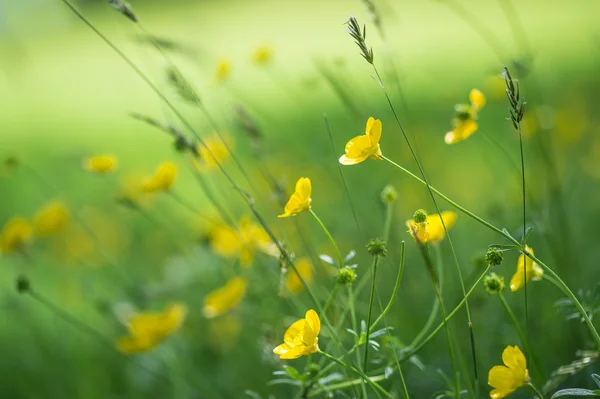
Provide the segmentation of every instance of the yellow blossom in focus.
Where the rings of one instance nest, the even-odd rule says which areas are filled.
[[[230,310],[238,305],[246,294],[247,284],[246,280],[240,277],[237,277],[230,280],[222,287],[208,294],[205,298],[203,312],[206,318],[213,318],[222,314]]]
[[[541,279],[543,274],[543,269],[538,265],[531,259],[523,254],[521,254],[518,259],[517,264],[517,270],[511,279],[510,284],[510,288],[512,292],[516,291],[522,287],[525,282],[524,278],[526,273],[527,281],[536,281]],[[534,256],[534,251],[528,246],[526,246],[526,250]],[[526,272],[524,272],[524,268],[526,268]]]
[[[311,202],[311,194],[312,188],[310,179],[302,177],[296,183],[295,191],[285,206],[284,210],[284,214],[279,215],[278,217],[281,218],[292,216],[294,216],[301,212],[310,210]]]
[[[268,64],[271,60],[272,59],[273,51],[271,47],[266,46],[263,46],[259,47],[254,51],[252,55],[252,59],[256,64],[260,66],[264,66]]]
[[[88,171],[97,173],[106,174],[111,172],[115,170],[117,166],[117,158],[113,155],[97,155],[88,158],[84,161],[83,166]]]
[[[416,223],[411,219],[406,221],[406,225],[409,229],[408,231],[413,237],[417,243],[422,244],[429,243],[429,242],[434,244],[440,242],[445,236],[445,230],[439,215],[438,213],[427,215],[427,220],[422,223]],[[457,218],[457,213],[450,211],[443,211],[441,213],[444,224],[448,230],[453,226]]]
[[[221,59],[217,65],[217,68],[215,74],[216,80],[219,82],[223,82],[228,79],[231,73],[231,62],[227,59]]]
[[[166,191],[170,189],[174,182],[177,174],[177,168],[175,164],[171,162],[167,161],[160,164],[154,175],[144,180],[142,184],[142,191],[148,193],[153,193],[157,192]]]
[[[31,239],[33,235],[33,229],[31,223],[26,219],[19,217],[15,217],[6,222],[0,234],[0,253],[6,253],[18,250],[27,244]]]
[[[229,158],[230,154],[226,144],[220,138],[217,137],[211,138],[204,141],[204,145],[198,144],[196,148],[199,155],[199,160],[195,157],[190,158],[192,166],[199,172],[203,172],[217,169],[219,164],[221,164]]]
[[[488,384],[494,388],[490,393],[490,399],[500,399],[506,397],[519,388],[529,383],[530,379],[526,363],[526,359],[519,347],[515,346],[507,346],[502,353],[502,360],[504,364],[492,367],[489,372],[488,377]]]
[[[378,160],[382,160],[382,154],[379,143],[382,132],[382,124],[380,120],[370,117],[367,122],[365,131],[365,135],[358,136],[351,139],[345,146],[345,154],[340,157],[339,162],[343,165],[354,165],[362,162],[368,158]]]
[[[480,91],[476,89],[472,89],[469,96],[471,104],[470,105],[462,104],[457,104],[455,108],[456,110],[456,116],[452,122],[454,129],[446,134],[444,139],[447,144],[453,144],[464,140],[471,136],[478,129],[478,125],[476,122],[478,113],[484,106],[486,102],[485,95]]]
[[[281,359],[295,359],[305,355],[309,355],[318,351],[318,337],[320,330],[320,320],[318,314],[312,309],[305,313],[305,318],[297,321],[290,326],[285,333],[284,338],[284,343],[276,347],[273,351],[275,354],[279,355]]]
[[[161,343],[164,339],[173,334],[178,330],[186,317],[187,307],[181,303],[177,303],[170,306],[161,313],[151,312],[138,313],[130,318],[128,324],[129,336],[120,338],[116,343],[117,349],[123,353],[132,354],[146,352],[153,349]]]
[[[289,269],[285,281],[285,285],[286,289],[289,293],[296,294],[304,290],[304,286],[297,273],[293,269]],[[296,269],[304,281],[308,284],[312,283],[313,277],[313,267],[310,261],[304,258],[302,258],[295,263]]]
[[[33,219],[34,231],[37,236],[48,236],[63,230],[68,224],[70,220],[70,214],[66,205],[59,201],[54,201],[47,204],[36,213]]]

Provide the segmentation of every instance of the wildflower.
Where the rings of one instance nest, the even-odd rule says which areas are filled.
[[[536,281],[541,279],[543,274],[543,269],[538,265],[531,259],[523,254],[521,254],[518,259],[517,264],[517,270],[511,279],[510,284],[511,291],[516,291],[521,288],[524,284],[524,274],[526,274],[527,281],[531,280]],[[534,251],[528,246],[526,246],[526,251],[533,255]]]
[[[199,156],[199,160],[195,157],[191,159],[192,166],[199,172],[209,171],[218,168],[218,165],[221,164],[229,158],[230,154],[226,144],[219,138],[212,138],[204,141],[204,145],[198,144],[196,147],[196,152]]]
[[[312,191],[310,178],[301,177],[296,184],[295,192],[285,206],[284,210],[284,214],[279,215],[278,217],[281,218],[292,216],[294,216],[301,212],[310,210],[311,204],[311,191]]]
[[[500,276],[495,273],[491,273],[491,274],[485,277],[483,281],[484,287],[486,291],[491,295],[500,293],[505,289],[504,277]]]
[[[215,72],[216,79],[220,84],[229,78],[231,71],[231,64],[229,60],[227,59],[222,59],[217,65],[216,74]]]
[[[458,104],[455,106],[456,116],[452,122],[454,129],[446,134],[444,139],[447,144],[453,144],[466,139],[472,135],[478,128],[478,126],[476,122],[479,111],[484,107],[486,100],[484,94],[480,91],[476,89],[472,89],[469,96],[471,104]]]
[[[487,252],[485,257],[486,261],[489,265],[496,266],[500,265],[503,261],[504,255],[503,257],[503,252],[495,248],[489,248]]]
[[[49,236],[64,229],[68,225],[70,218],[70,214],[65,204],[59,201],[54,201],[47,204],[36,213],[33,219],[34,230],[37,236]]]
[[[271,61],[273,52],[272,48],[271,48],[267,46],[263,46],[259,47],[254,51],[252,55],[252,59],[254,63],[260,66],[264,66],[266,65]]]
[[[295,263],[296,269],[300,275],[298,278],[298,275],[294,270],[289,270],[286,278],[285,283],[286,288],[289,293],[296,294],[302,291],[304,287],[300,278],[301,277],[307,284],[311,283],[313,279],[313,268],[311,262],[304,258],[302,258]]]
[[[290,326],[285,333],[284,338],[284,343],[276,347],[272,352],[279,355],[281,359],[295,359],[305,355],[309,355],[318,351],[318,335],[320,331],[320,321],[319,317],[313,309],[306,311],[305,318],[297,321]]]
[[[133,316],[129,319],[128,324],[129,336],[123,337],[117,341],[116,346],[121,353],[132,354],[146,352],[153,349],[169,336],[173,334],[179,329],[185,318],[187,311],[187,307],[181,303],[177,303],[170,306],[161,313],[151,312],[144,312]]]
[[[114,155],[97,155],[87,158],[85,161],[84,159],[83,168],[91,172],[103,174],[107,174],[115,170],[118,164],[117,159]]]
[[[337,280],[338,284],[346,285],[351,284],[355,281],[357,277],[356,273],[353,268],[352,268],[348,266],[345,266],[337,270]]]
[[[167,161],[160,164],[158,168],[152,177],[146,179],[142,184],[142,191],[147,193],[151,193],[169,190],[172,185],[173,184],[177,174],[177,168],[175,164],[171,162]]]
[[[396,201],[398,197],[398,194],[394,187],[390,184],[389,184],[384,187],[384,188],[381,193],[381,199],[384,204],[390,204]]]
[[[30,222],[23,218],[16,217],[9,220],[4,226],[0,234],[0,253],[6,253],[19,250],[29,242],[33,235],[33,229]]]
[[[375,238],[370,240],[366,247],[367,247],[368,252],[373,256],[380,256],[384,257],[388,254],[387,253],[386,243],[382,240],[378,238]]]
[[[425,221],[417,224],[414,219],[406,221],[406,224],[409,229],[408,231],[413,237],[417,243],[424,244],[430,242],[434,244],[442,240],[445,235],[444,224],[448,230],[453,226],[457,217],[457,213],[450,211],[443,211],[441,214],[441,219],[443,219],[444,225],[440,219],[440,214],[435,214],[427,215]]]
[[[502,360],[504,364],[492,367],[489,372],[488,379],[488,384],[494,388],[490,393],[491,399],[500,399],[509,395],[520,387],[528,384],[530,380],[525,357],[518,346],[507,346],[502,353]]]
[[[345,154],[340,157],[339,162],[343,165],[354,165],[362,162],[368,158],[378,160],[382,160],[382,154],[379,143],[382,132],[382,122],[371,117],[367,120],[365,135],[358,136],[351,139],[345,146]]]
[[[226,312],[239,305],[246,292],[247,284],[246,280],[240,277],[236,277],[228,281],[225,285],[210,293],[205,298],[203,312],[205,317],[209,318],[213,318]]]

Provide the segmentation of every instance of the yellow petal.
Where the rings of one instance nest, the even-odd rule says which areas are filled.
[[[162,319],[161,332],[165,335],[169,335],[178,330],[182,324],[187,314],[187,308],[185,304],[179,303],[170,305],[161,315]]]
[[[301,357],[304,353],[304,348],[302,345],[298,346],[292,346],[285,344],[280,345],[273,350],[274,353],[279,355],[281,359],[295,359]]]
[[[321,326],[320,325],[320,320],[318,314],[312,309],[305,313],[306,325],[304,334],[304,341],[307,345],[311,346],[316,343],[316,339],[320,331]]]
[[[427,216],[427,230],[429,234],[428,241],[435,243],[439,242],[445,237],[445,233],[444,226],[445,225],[447,230],[450,230],[454,224],[457,218],[457,213],[450,211],[443,211],[441,214],[441,219],[439,214],[432,214]],[[441,223],[443,219],[444,224]]]
[[[115,170],[117,166],[117,158],[113,155],[98,155],[86,159],[83,165],[85,169],[91,172],[100,173],[109,173]]]
[[[527,367],[525,357],[522,352],[518,346],[507,346],[502,354],[502,358],[503,362],[508,368],[513,369],[519,373],[524,374]]]
[[[0,253],[13,251],[18,249],[29,242],[33,235],[33,228],[29,221],[20,217],[14,217],[5,224],[0,235]]]
[[[203,312],[206,318],[210,318],[215,317],[237,306],[245,296],[247,285],[246,281],[242,277],[237,277],[230,280],[222,287],[208,294],[205,298]]]
[[[284,214],[277,216],[280,218],[291,216],[293,216],[303,211],[306,211],[310,209],[311,201],[310,194],[311,196],[311,183],[309,178],[300,178],[296,184],[296,190],[293,194],[290,199],[286,204],[284,210]]]
[[[501,391],[507,392],[506,394],[513,392],[516,388],[514,386],[514,376],[511,370],[507,367],[498,365],[491,368],[488,375],[488,384],[493,387]]]
[[[367,122],[366,129],[366,136],[369,138],[371,146],[374,146],[378,144],[380,140],[382,132],[382,122],[377,119],[377,120],[372,117],[370,117]]]
[[[291,345],[298,345],[304,343],[304,334],[307,322],[306,319],[300,319],[292,324],[286,331],[284,335],[284,343]]]
[[[475,112],[476,112],[484,107],[486,100],[485,96],[480,90],[476,89],[472,89],[469,95],[469,98],[472,106],[475,110]]]
[[[511,279],[510,286],[512,292],[516,291],[521,288],[524,284],[524,274],[526,273],[527,281],[533,280],[534,281],[541,279],[544,270],[531,259],[523,254],[521,254],[518,259],[517,264],[517,269],[515,273]],[[526,246],[527,251],[533,255],[534,251],[528,246]],[[526,268],[526,271],[523,269]]]
[[[70,215],[68,209],[62,202],[55,201],[46,205],[38,211],[34,217],[33,222],[36,236],[48,236],[60,231],[66,227],[70,219]]]
[[[177,168],[175,164],[171,162],[163,162],[158,168],[153,176],[145,180],[142,185],[142,191],[150,193],[169,190],[174,182],[177,174]]]
[[[158,342],[153,340],[147,336],[127,336],[119,339],[116,343],[116,347],[121,353],[128,354],[136,354],[145,352],[150,350],[157,346]]]
[[[313,277],[313,271],[312,264],[307,259],[303,258],[296,262],[296,269],[304,281],[308,284],[312,283]],[[304,287],[301,280],[295,271],[289,270],[285,281],[287,291],[293,294],[296,294],[302,291]]]
[[[305,178],[303,177],[298,180],[296,184],[296,188],[295,189],[297,193],[299,193],[302,199],[307,200],[311,197],[311,190],[312,192],[311,182],[309,178]]]
[[[454,144],[464,140],[471,136],[478,128],[477,123],[472,119],[468,119],[461,122],[456,126],[454,130],[447,133],[444,139],[447,144]]]
[[[339,163],[343,165],[349,166],[350,165],[354,165],[362,162],[368,158],[367,156],[355,158],[350,158],[346,155],[342,155],[339,159]]]

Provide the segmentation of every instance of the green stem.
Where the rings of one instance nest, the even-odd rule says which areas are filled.
[[[534,392],[538,397],[540,399],[544,399],[544,396],[539,390],[536,386],[531,383],[528,383],[528,385]]]
[[[333,237],[330,233],[329,231],[321,220],[317,215],[312,209],[308,210],[315,219],[322,229],[328,238],[334,248],[337,257],[338,263],[338,267],[343,267],[343,259],[336,243]]]
[[[357,335],[359,334],[354,302],[355,300],[352,284],[347,284],[348,292],[348,302],[350,310],[352,325],[353,329]],[[366,386],[363,381],[361,384],[361,389],[363,398],[367,398]],[[356,363],[358,367],[361,364],[360,351],[355,351]],[[355,337],[354,347],[358,347],[359,343],[359,338]]]
[[[401,249],[400,264],[395,284],[392,294],[388,303],[378,318],[370,325],[369,329],[370,331],[374,330],[377,324],[384,318],[391,308],[394,301],[397,295],[402,277],[404,268],[405,252],[405,243],[403,240],[401,244]]]
[[[317,396],[324,393],[333,392],[342,389],[355,386],[359,384],[364,384],[364,379],[360,378],[335,384],[324,386],[320,389],[310,392],[306,397],[312,397]],[[370,377],[371,381],[376,382],[381,381],[386,379],[386,376],[383,374],[376,376]]]
[[[520,124],[517,124],[517,132],[519,136],[520,150],[521,169],[522,179],[522,198],[523,220],[523,241],[522,245],[525,246],[526,224],[526,187],[525,170],[524,159],[523,142]],[[528,331],[528,306],[527,283],[527,269],[525,266],[523,269],[524,286],[525,318],[525,333],[529,332]],[[528,353],[528,356],[531,356],[531,353]]]
[[[371,325],[372,310],[375,291],[376,275],[377,267],[379,259],[379,255],[375,255],[373,259],[372,268],[372,282],[370,296],[369,304],[367,321],[366,338],[364,354],[363,365],[363,371],[366,372],[368,363],[368,354],[370,334],[370,330],[369,326]]]
[[[323,307],[323,313],[326,313],[334,298],[338,290],[339,286],[340,285],[336,283],[336,284],[331,292],[329,297],[325,303]]]
[[[387,398],[393,399],[393,396],[384,389],[378,384],[374,381],[362,371],[352,366],[345,363],[339,359],[324,352],[319,350],[318,353],[348,370],[362,377],[365,382],[373,388],[377,392],[383,394]]]

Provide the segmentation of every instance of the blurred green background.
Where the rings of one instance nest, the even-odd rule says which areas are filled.
[[[264,178],[265,169],[281,183],[288,195],[300,175],[312,178],[314,207],[345,253],[356,249],[359,276],[367,275],[370,258],[364,247],[370,238],[382,235],[384,212],[379,196],[384,186],[392,183],[400,195],[395,207],[389,255],[380,270],[377,287],[384,304],[390,295],[397,268],[400,241],[407,241],[407,262],[400,292],[388,321],[396,337],[410,343],[428,317],[435,296],[421,258],[404,225],[418,207],[434,212],[427,190],[383,162],[369,161],[343,170],[362,230],[358,233],[336,162],[347,140],[362,133],[368,116],[383,120],[382,152],[414,172],[418,171],[382,92],[343,25],[350,14],[367,24],[368,39],[385,84],[433,185],[470,210],[519,237],[522,225],[518,137],[510,124],[501,75],[503,62],[519,77],[526,105],[525,147],[529,224],[535,228],[529,245],[582,297],[592,313],[596,312],[600,160],[599,82],[600,52],[599,4],[594,0],[513,2],[527,40],[516,37],[499,1],[374,1],[382,17],[383,39],[362,0],[301,1],[281,0],[131,1],[141,24],[134,25],[101,0],[73,3],[167,95],[205,137],[214,137],[213,127],[199,110],[182,101],[166,78],[167,61],[148,41],[148,34],[170,44],[164,51],[189,79],[253,181],[258,209],[295,254],[312,258],[316,274],[314,287],[323,302],[335,283],[315,254],[333,252],[323,233],[306,213],[295,217],[312,249],[307,251],[291,220],[277,220],[282,208]],[[247,389],[262,397],[288,398],[297,393],[293,386],[268,383],[282,364],[272,352],[287,327],[311,306],[305,292],[293,298],[278,296],[279,264],[266,257],[249,272],[249,290],[240,308],[213,320],[202,317],[202,301],[207,293],[224,284],[235,262],[212,253],[206,242],[207,223],[165,195],[143,205],[150,218],[114,203],[121,179],[150,174],[162,160],[172,160],[181,167],[173,191],[206,215],[218,215],[194,180],[186,159],[174,151],[169,136],[129,116],[133,111],[179,126],[174,115],[118,56],[58,0],[0,0],[0,156],[19,160],[17,168],[4,167],[0,176],[0,224],[17,215],[31,217],[45,202],[58,197],[95,230],[105,254],[87,253],[83,262],[68,262],[59,249],[73,242],[37,240],[26,255],[4,254],[0,257],[1,315],[0,397],[14,398],[244,397]],[[529,336],[547,374],[576,359],[576,350],[591,348],[584,326],[556,308],[560,293],[544,281],[529,285]],[[189,315],[181,331],[155,350],[128,360],[106,346],[126,332],[118,317],[120,308],[159,309],[175,299],[189,305]],[[479,287],[470,299],[483,393],[489,368],[499,363],[503,347],[520,342],[500,303]],[[502,240],[461,214],[451,233],[467,287],[482,273],[479,260],[489,245]],[[436,369],[451,373],[444,340],[441,334],[418,355],[424,366],[404,362],[409,389],[415,398],[430,397],[445,384]],[[489,102],[479,115],[479,131],[468,140],[450,147],[443,142],[457,103],[467,103],[471,88],[483,90]],[[205,176],[236,221],[251,211],[216,169]],[[462,297],[447,239],[441,245],[447,307],[452,308]],[[80,167],[85,156],[110,152],[120,159],[116,176],[92,176]],[[255,159],[251,140],[241,127],[235,110],[242,105],[263,134],[263,157]],[[471,372],[466,316],[462,310],[451,324],[465,371]],[[26,274],[38,293],[61,310],[53,310],[14,290],[16,275]],[[273,59],[267,67],[254,64],[250,56],[261,45],[273,49]],[[495,272],[509,280],[515,269],[517,254],[512,252]],[[594,364],[566,382],[590,388]],[[520,319],[524,321],[523,292],[505,294]],[[500,58],[473,26],[492,32],[502,51]],[[215,78],[217,63],[229,59],[232,74],[222,83]],[[366,317],[368,303],[366,290],[356,303],[360,317]],[[230,159],[224,165],[237,181],[244,182],[240,172]],[[322,114],[328,118],[337,152],[333,151]],[[288,363],[299,369],[308,361],[304,358]],[[399,389],[396,374],[385,387]],[[61,318],[63,311],[86,325]],[[106,254],[122,269],[106,264]],[[337,392],[334,397],[352,397],[350,392]]]

